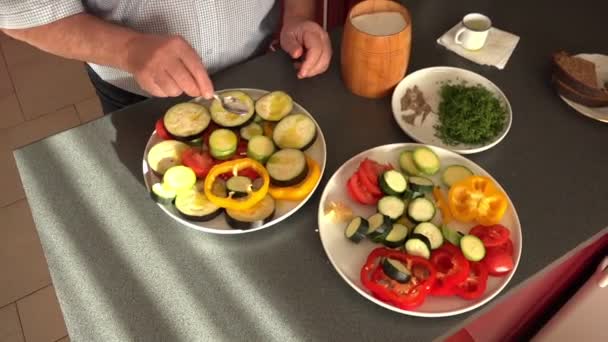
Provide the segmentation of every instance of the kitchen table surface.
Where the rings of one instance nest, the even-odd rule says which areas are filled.
[[[214,75],[215,88],[283,89],[315,116],[327,138],[327,165],[320,188],[300,211],[273,227],[249,234],[221,237],[186,228],[164,214],[150,198],[143,183],[142,162],[144,148],[158,118],[179,99],[156,99],[141,103],[17,150],[15,156],[70,336],[74,341],[195,341],[253,341],[432,340],[454,329],[479,310],[447,318],[419,318],[395,313],[366,300],[347,285],[329,263],[317,231],[317,205],[325,183],[341,164],[361,151],[384,144],[413,141],[400,130],[391,113],[390,98],[371,100],[357,97],[346,90],[340,78],[339,49],[341,30],[332,33],[334,57],[328,72],[312,79],[298,80],[289,59],[282,53],[269,54]],[[520,265],[508,286],[497,298],[603,228],[608,222],[608,152],[608,126],[578,114],[561,100],[550,85],[550,54],[558,50],[608,54],[604,31],[608,2],[528,1],[520,6],[512,1],[404,1],[413,17],[413,44],[408,73],[426,67],[442,65],[461,67],[481,74],[497,84],[509,98],[514,113],[513,126],[504,141],[488,151],[468,156],[489,172],[504,186],[516,206],[522,224],[523,250]],[[476,65],[439,46],[435,40],[470,11],[488,14],[496,27],[521,35],[521,40],[504,70]]]

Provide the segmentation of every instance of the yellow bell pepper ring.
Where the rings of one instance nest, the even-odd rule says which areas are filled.
[[[463,222],[470,222],[475,221],[480,224],[485,225],[490,225],[499,223],[505,213],[508,206],[508,200],[505,194],[500,191],[489,177],[475,175],[466,178],[452,185],[448,194],[448,204],[452,217],[457,220]]]
[[[298,184],[286,187],[282,187],[270,186],[268,191],[273,198],[277,200],[299,201],[305,198],[314,190],[321,176],[320,168],[317,162],[308,156],[306,158],[309,171],[305,179]]]
[[[242,158],[217,164],[210,170],[204,181],[204,192],[208,199],[214,204],[223,208],[230,209],[242,210],[251,208],[265,197],[268,192],[270,181],[268,173],[262,164],[250,158]],[[237,176],[239,171],[247,168],[251,168],[264,180],[261,188],[256,191],[251,191],[248,196],[244,198],[234,199],[230,197],[220,197],[212,193],[213,185],[217,178],[224,173],[231,172]]]

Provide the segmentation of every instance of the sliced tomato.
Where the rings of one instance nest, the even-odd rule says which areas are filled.
[[[378,184],[378,179],[379,173],[376,171],[378,170],[377,165],[380,165],[374,161],[371,160],[366,158],[363,161],[360,165],[359,169],[361,170],[361,174],[365,176],[366,176],[368,182],[376,186],[377,188]]]
[[[485,291],[487,286],[488,272],[485,265],[480,262],[470,262],[470,266],[469,273],[466,279],[457,285],[455,291],[457,295],[464,299],[473,300],[479,298],[483,295]]]
[[[496,276],[502,276],[506,275],[512,271],[514,267],[513,250],[513,244],[509,238],[506,242],[498,246],[486,248],[486,255],[482,261],[488,270],[489,275]]]
[[[511,256],[513,256],[514,253],[513,248],[513,244],[510,238],[506,242],[500,245],[492,247],[491,248],[497,251],[500,251],[505,253]]]
[[[240,139],[239,141],[235,155],[242,157],[247,157],[247,155],[248,141],[244,140],[245,139]]]
[[[357,172],[359,175],[359,179],[361,183],[365,188],[372,196],[377,197],[382,196],[382,193],[378,185],[370,181],[370,180],[361,167],[360,166]]]
[[[171,135],[167,130],[164,124],[163,118],[162,117],[156,121],[155,127],[156,133],[161,139],[166,140],[172,139]]]
[[[210,170],[215,164],[215,162],[211,155],[207,152],[203,152],[199,149],[191,147],[185,150],[182,155],[182,162],[184,166],[191,168],[199,179],[205,178]]]
[[[491,226],[478,225],[474,227],[470,230],[470,234],[474,235],[481,239],[485,247],[491,247],[500,245],[504,243],[509,239],[510,233],[509,229],[500,224],[490,225]]]
[[[349,193],[354,200],[362,204],[369,205],[373,205],[377,203],[377,199],[375,198],[362,187],[359,177],[357,173],[352,175],[347,184],[347,186]]]
[[[432,251],[430,260],[437,272],[437,278],[433,287],[431,290],[431,294],[437,296],[450,296],[455,294],[455,287],[468,277],[470,266],[468,260],[463,256],[459,248],[458,248],[448,243],[437,249]]]

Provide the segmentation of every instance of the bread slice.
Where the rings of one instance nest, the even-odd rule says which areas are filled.
[[[552,81],[559,94],[570,100],[585,106],[590,107],[604,107],[608,106],[608,96],[604,97],[595,97],[580,93],[579,91],[571,87],[560,79],[559,79],[555,73],[552,78]]]
[[[563,83],[583,95],[590,97],[595,97],[599,99],[608,98],[608,91],[600,86],[597,78],[596,67],[594,63],[578,57],[571,56],[563,51],[553,54],[554,75]]]

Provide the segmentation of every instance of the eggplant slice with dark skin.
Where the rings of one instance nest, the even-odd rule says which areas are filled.
[[[232,228],[245,230],[260,227],[273,219],[275,212],[275,201],[268,193],[262,200],[249,209],[240,210],[230,209],[226,209],[226,221]]]

